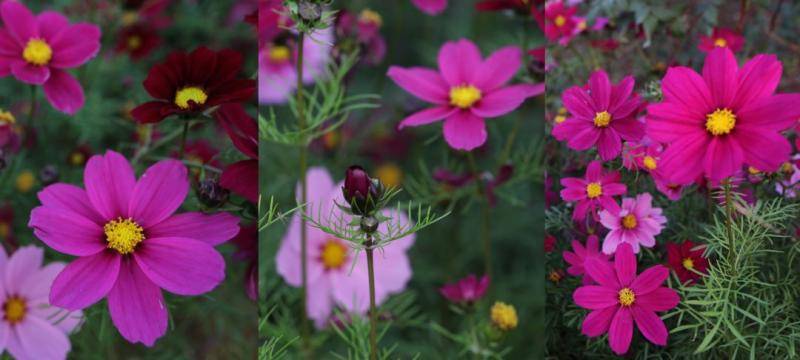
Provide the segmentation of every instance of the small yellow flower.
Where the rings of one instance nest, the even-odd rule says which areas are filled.
[[[518,323],[518,317],[515,308],[511,305],[498,301],[491,307],[491,319],[493,324],[498,328],[504,331],[508,331],[517,327]]]
[[[397,187],[402,184],[403,176],[403,172],[396,164],[392,163],[386,163],[379,166],[376,170],[376,175],[379,180],[387,187]]]
[[[17,190],[22,193],[26,193],[30,191],[33,187],[35,183],[35,177],[32,171],[28,170],[24,170],[17,176],[15,185]]]

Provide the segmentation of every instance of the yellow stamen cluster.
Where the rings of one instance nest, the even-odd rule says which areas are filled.
[[[28,170],[23,170],[16,178],[15,185],[17,190],[21,193],[26,193],[30,191],[33,187],[35,185],[36,179],[32,171]]]
[[[142,242],[145,238],[144,231],[142,227],[130,218],[124,218],[119,217],[105,224],[103,229],[108,243],[107,247],[115,250],[121,254],[125,255],[133,252],[138,244]]]
[[[645,168],[651,171],[656,169],[657,167],[657,163],[656,159],[651,156],[645,156],[643,160],[643,164]]]
[[[631,306],[635,301],[635,295],[633,291],[629,288],[622,288],[618,293],[618,299],[620,304],[624,306]]]
[[[683,267],[688,270],[690,270],[694,268],[694,263],[692,259],[690,258],[685,258],[682,262]]]
[[[15,116],[10,112],[8,111],[0,110],[0,126],[5,125],[15,124],[16,122]]]
[[[716,136],[728,134],[734,129],[736,122],[736,117],[731,110],[725,108],[721,109],[717,108],[713,113],[707,114],[707,120],[705,126],[707,131]]]
[[[491,320],[494,325],[501,330],[508,331],[517,327],[518,323],[518,317],[515,308],[511,305],[498,301],[491,307]]]
[[[33,65],[40,66],[49,64],[53,54],[52,49],[46,41],[37,38],[33,38],[28,41],[23,51],[22,55],[25,61]]]
[[[718,38],[714,41],[714,45],[717,47],[726,47],[727,45],[727,41],[723,38]]]
[[[401,185],[403,177],[403,173],[401,169],[396,164],[392,163],[386,163],[379,166],[376,170],[376,177],[387,187],[398,187]]]
[[[592,199],[596,198],[602,195],[603,193],[601,184],[597,182],[591,182],[593,183],[589,183],[586,187],[586,193],[588,198]]]
[[[285,62],[289,60],[291,56],[291,51],[287,46],[279,45],[273,45],[269,50],[268,56],[270,61],[274,63],[281,63]]]
[[[24,299],[17,296],[12,296],[7,299],[3,305],[4,315],[5,320],[12,325],[16,324],[23,320],[26,314],[27,310],[27,305]]]
[[[368,9],[363,9],[359,16],[359,21],[365,23],[373,24],[379,27],[383,24],[382,18],[380,14],[372,10]]]
[[[142,39],[141,37],[136,35],[133,35],[127,38],[127,45],[129,49],[134,50],[135,50],[141,47],[142,43]]]
[[[470,85],[462,85],[451,88],[450,93],[450,101],[451,105],[464,109],[470,108],[478,101],[482,98],[482,94],[480,90],[474,86]]]
[[[324,243],[320,259],[326,269],[335,269],[343,266],[347,257],[347,248],[339,240],[332,239]]]
[[[607,127],[610,123],[612,119],[610,113],[607,112],[607,111],[597,112],[596,114],[593,121],[595,126],[600,128]]]
[[[560,27],[564,26],[566,22],[566,18],[562,15],[558,15],[554,20],[554,24],[558,27]]]
[[[636,228],[637,224],[638,224],[635,215],[631,214],[628,214],[622,218],[622,226],[627,229],[632,229]]]
[[[206,102],[208,98],[208,94],[202,89],[198,87],[190,86],[177,91],[174,102],[182,109],[189,109],[190,106],[189,101],[191,101],[198,105],[202,105]]]

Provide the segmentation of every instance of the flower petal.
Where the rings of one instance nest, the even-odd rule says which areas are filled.
[[[444,137],[447,143],[453,148],[457,150],[461,150],[470,151],[484,144],[488,136],[484,119],[476,116],[470,112],[464,111],[460,111],[455,113],[446,119],[443,127]]]
[[[22,4],[16,1],[3,1],[0,5],[0,14],[2,18],[4,26],[11,35],[21,44],[26,44],[29,39],[37,36],[36,19],[30,10]]]
[[[513,46],[509,46],[500,49],[491,54],[477,69],[476,74],[473,80],[473,85],[484,91],[489,92],[501,86],[511,80],[519,69],[522,63],[522,51],[519,47]]]
[[[792,148],[787,139],[779,133],[771,131],[764,131],[753,129],[749,129],[737,133],[737,140],[741,145],[744,156],[744,160],[745,164],[752,166],[762,171],[769,172],[775,172],[784,162],[788,161]]]
[[[585,260],[584,266],[587,274],[599,284],[611,288],[621,288],[616,274],[614,268],[610,262],[598,259],[598,258],[593,257]]]
[[[160,289],[143,273],[132,259],[125,259],[120,267],[119,278],[113,288],[108,295],[108,305],[112,321],[123,337],[131,343],[141,342],[148,347],[153,346],[156,340],[165,334],[168,320],[167,308]]]
[[[743,158],[743,152],[741,147],[735,138],[728,136],[723,137],[714,137],[709,144],[706,150],[704,165],[706,176],[713,181],[720,181],[734,174],[742,168]]]
[[[661,319],[652,310],[648,310],[640,306],[632,306],[630,309],[637,326],[646,339],[657,345],[665,346],[667,341],[668,333],[665,325]]]
[[[58,35],[51,45],[53,49],[53,56],[50,65],[57,68],[73,68],[82,65],[92,58],[96,56],[100,49],[100,40],[101,32],[99,27],[95,25],[86,23],[79,23],[71,26]]]
[[[56,183],[45,188],[36,195],[44,207],[57,208],[73,212],[100,225],[106,223],[92,206],[84,190],[74,185],[63,183]]]
[[[44,206],[40,206],[32,210],[28,226],[34,229],[34,235],[50,247],[59,252],[70,255],[79,256],[85,256],[95,254],[105,249],[106,245],[103,240],[105,238],[102,226],[77,214],[63,208]]]
[[[631,284],[630,287],[638,297],[639,296],[649,293],[660,287],[669,275],[669,270],[665,267],[661,265],[656,265],[647,269],[637,276]]]
[[[392,66],[389,69],[387,74],[395,83],[406,91],[421,99],[435,104],[439,104],[443,105],[449,103],[449,87],[440,74],[433,70],[419,67],[407,68]]]
[[[44,252],[42,248],[30,245],[18,249],[14,252],[6,264],[3,275],[5,284],[4,289],[7,294],[18,294],[29,286],[31,277],[41,268]]]
[[[609,344],[613,352],[619,355],[625,354],[628,350],[632,339],[634,322],[629,308],[624,307],[620,307],[616,313],[610,325],[608,333],[609,335]]]
[[[591,311],[583,321],[581,332],[588,337],[597,337],[607,332],[614,317],[619,307],[617,306],[610,306],[605,308]]]
[[[609,110],[611,94],[611,84],[607,72],[600,70],[592,73],[589,79],[589,83],[588,83],[590,94],[594,102],[595,108],[601,111],[605,111]]]
[[[747,61],[737,73],[738,83],[736,95],[732,102],[733,110],[737,111],[753,101],[772,95],[775,91],[780,81],[782,70],[782,66],[775,55],[769,54],[760,54]]]
[[[96,155],[91,157],[86,165],[84,172],[84,181],[87,195],[94,208],[107,220],[119,217],[127,217],[130,195],[136,184],[136,181],[133,170],[128,161],[119,153],[112,151],[107,151],[105,155]]]
[[[704,158],[707,145],[710,140],[708,133],[699,133],[699,134],[682,138],[668,146],[666,150],[662,153],[659,166],[669,183],[682,185],[691,183],[697,179],[703,172]]]
[[[49,43],[52,43],[52,39],[58,35],[69,26],[69,21],[63,14],[53,11],[43,11],[36,16],[36,22],[39,35]]]
[[[98,253],[94,255],[78,258],[64,268],[54,280],[50,293],[50,304],[69,310],[77,310],[85,308],[105,297],[114,286],[120,272],[121,255],[109,250]]]
[[[637,270],[637,260],[630,246],[621,245],[616,249],[614,262],[616,271],[621,286],[626,286],[632,282],[635,279]]]
[[[254,203],[258,203],[258,160],[252,159],[235,162],[227,166],[224,170],[220,178],[220,185],[224,188],[228,189]]]
[[[665,311],[670,310],[676,307],[680,301],[680,297],[676,291],[670,288],[664,287],[659,287],[654,290],[645,294],[637,294],[635,300],[637,305],[651,311]]]
[[[521,85],[514,85],[502,88],[491,92],[485,95],[471,110],[477,116],[485,118],[491,118],[501,116],[513,111],[521,105],[529,95],[528,85],[523,84]]]
[[[210,291],[218,285],[225,277],[225,263],[218,251],[208,244],[194,239],[179,237],[171,237],[167,238],[149,238],[134,252],[133,256],[142,271],[152,282],[170,292],[181,295],[198,295]]]
[[[743,105],[741,109],[736,113],[737,119],[736,127],[742,130],[749,129],[754,129],[763,131],[770,130],[778,132],[786,130],[798,124],[798,119],[800,119],[800,107],[796,105],[800,102],[800,94],[793,93],[791,94],[780,94],[761,98]]]
[[[481,66],[482,62],[480,51],[474,43],[466,39],[448,42],[443,45],[440,50],[438,56],[438,66],[443,78],[450,87],[473,83],[473,78],[475,75],[475,70]]]
[[[573,299],[576,305],[588,309],[594,310],[607,308],[618,304],[618,293],[613,288],[602,286],[590,286],[592,285],[578,287],[573,294]]]
[[[52,69],[49,78],[43,88],[48,101],[58,110],[67,114],[72,115],[82,108],[85,102],[85,98],[83,90],[77,79],[65,71],[57,69]]]
[[[397,129],[402,129],[409,126],[417,126],[426,125],[441,120],[450,116],[459,110],[458,108],[445,106],[441,106],[439,107],[429,108],[415,113],[402,120]]]
[[[49,67],[45,66],[38,66],[22,61],[18,61],[11,64],[11,73],[19,80],[27,84],[36,85],[43,85],[51,76],[51,71]]]
[[[166,219],[180,207],[187,195],[189,186],[188,173],[187,168],[178,160],[162,160],[146,170],[134,187],[128,212],[142,227],[148,228]]]
[[[662,81],[662,88],[665,102],[680,104],[684,110],[691,114],[690,118],[697,118],[705,120],[705,115],[714,109],[715,105],[712,100],[711,93],[704,79],[691,68],[683,67],[672,67],[667,70],[667,73]]]
[[[17,359],[65,359],[71,347],[70,341],[64,332],[52,324],[35,316],[28,316],[21,322],[15,326],[13,331],[10,335],[8,347],[9,352]]]
[[[704,79],[710,91],[713,106],[721,108],[730,107],[736,94],[738,65],[732,51],[726,47],[717,47],[709,53],[706,57],[702,73]]]
[[[239,231],[239,218],[224,212],[208,215],[198,212],[189,212],[187,213],[177,214],[147,229],[149,238],[178,237],[188,238],[204,242],[211,246],[215,246],[231,239],[237,235]]]

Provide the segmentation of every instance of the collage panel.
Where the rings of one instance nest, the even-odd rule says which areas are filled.
[[[329,1],[262,1],[259,68],[261,214],[259,248],[260,359],[375,359],[538,358],[544,345],[544,295],[543,240],[544,187],[543,106],[543,33],[535,23],[536,6],[527,0],[499,1]]]

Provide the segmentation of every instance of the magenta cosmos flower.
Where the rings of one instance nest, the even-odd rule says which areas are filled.
[[[81,323],[83,316],[81,311],[69,311],[51,306],[48,299],[49,289],[55,277],[64,267],[65,263],[55,262],[42,266],[44,252],[40,247],[27,246],[18,249],[8,258],[4,250],[0,249],[0,272],[4,275],[0,281],[0,299],[2,314],[0,321],[0,353],[5,348],[15,359],[65,359],[71,347],[68,335]]]
[[[680,298],[675,290],[660,285],[669,277],[669,270],[661,265],[650,267],[637,276],[637,260],[630,246],[624,244],[618,250],[613,264],[608,262],[595,259],[586,262],[586,272],[599,284],[578,287],[572,295],[576,304],[591,311],[582,324],[582,333],[590,337],[596,337],[608,333],[609,344],[614,353],[620,355],[627,352],[633,335],[634,323],[647,340],[657,345],[665,346],[669,335],[666,327],[656,312],[667,311],[678,305]]]
[[[744,46],[744,37],[731,29],[725,28],[714,28],[711,35],[707,36],[701,36],[700,41],[698,45],[698,49],[707,53],[718,47],[726,47],[734,52],[738,52]]]
[[[226,213],[208,215],[197,212],[173,214],[183,203],[189,188],[187,169],[180,161],[163,160],[150,167],[137,182],[131,166],[123,156],[109,150],[105,155],[95,155],[88,161],[84,173],[85,190],[72,184],[58,183],[47,187],[37,195],[42,205],[32,210],[29,224],[36,236],[53,249],[62,253],[79,257],[58,274],[50,291],[50,303],[69,310],[83,309],[106,297],[112,321],[124,338],[131,342],[141,342],[150,347],[166,331],[168,315],[161,289],[180,295],[198,295],[213,290],[224,278],[225,260],[213,247],[232,238],[239,232],[238,218]]]
[[[461,279],[454,283],[446,284],[439,289],[440,293],[447,299],[452,302],[459,303],[473,303],[481,299],[485,294],[488,288],[490,281],[489,277],[485,275],[478,279],[473,273],[465,278]]]
[[[415,7],[416,7],[423,12],[429,15],[437,15],[443,12],[447,8],[448,2],[447,0],[411,0]]]
[[[561,179],[561,185],[565,188],[561,190],[561,197],[564,201],[577,203],[573,212],[573,219],[578,220],[586,219],[587,211],[594,215],[597,210],[602,209],[618,209],[618,206],[612,196],[624,195],[627,190],[626,186],[620,182],[621,177],[618,171],[610,171],[604,174],[601,161],[594,160],[588,166],[584,178],[565,178]]]
[[[100,48],[100,28],[94,25],[86,23],[70,25],[68,19],[59,13],[47,11],[35,16],[22,4],[13,0],[6,0],[0,6],[0,12],[4,26],[0,31],[0,77],[12,75],[21,82],[33,85],[42,85],[46,96],[51,105],[60,111],[71,115],[77,112],[84,104],[84,94],[80,83],[65,70],[77,67],[85,63],[96,55]]]
[[[350,247],[346,241],[334,237],[307,223],[307,286],[308,295],[307,312],[318,328],[324,327],[331,318],[335,305],[349,313],[366,314],[369,307],[369,292],[366,256],[364,251],[357,252]],[[375,258],[376,303],[380,304],[391,294],[401,292],[411,278],[412,272],[406,252],[414,244],[415,236],[412,234],[386,245]],[[308,215],[316,217],[321,213],[324,218],[333,211],[339,211],[334,201],[339,204],[346,204],[342,192],[343,181],[335,185],[330,175],[324,168],[310,168],[307,174],[308,183],[307,194],[309,206]],[[301,287],[301,223],[299,214],[295,214],[278,250],[276,261],[277,271],[290,286]],[[400,222],[407,222],[405,215],[391,211],[384,211],[383,216],[398,217]],[[379,232],[385,232],[387,228],[385,222],[379,226]],[[300,189],[298,184],[297,194],[299,199]]]
[[[512,79],[522,64],[522,51],[517,47],[512,46],[503,48],[495,52],[484,61],[477,46],[469,40],[462,40],[446,43],[440,50],[438,56],[439,71],[420,67],[406,68],[391,66],[387,74],[396,84],[418,98],[433,103],[434,107],[416,113],[406,118],[400,123],[399,128],[424,125],[444,119],[444,137],[451,148],[469,151],[482,145],[488,138],[484,119],[502,116],[512,111],[521,105],[526,98],[541,94],[544,90],[544,85],[523,84],[508,86],[503,86]]]
[[[661,167],[670,183],[689,184],[702,175],[714,181],[719,181],[733,175],[747,165],[763,171],[773,172],[790,157],[791,145],[781,132],[794,126],[800,116],[800,94],[773,94],[781,79],[782,66],[774,55],[758,55],[739,68],[732,52],[727,48],[718,48],[711,51],[706,58],[701,76],[688,67],[674,67],[669,69],[662,82],[664,102],[648,106],[647,135],[654,140],[668,145],[661,158]]]
[[[567,269],[567,273],[573,276],[583,276],[583,283],[587,284],[595,281],[585,272],[585,264],[587,260],[595,258],[604,261],[608,261],[610,256],[601,252],[599,248],[599,238],[595,235],[591,235],[587,238],[585,247],[577,240],[572,240],[572,245],[573,251],[563,251],[563,259],[571,266]]]
[[[640,99],[633,93],[634,85],[634,78],[626,75],[617,85],[612,85],[606,72],[601,70],[593,73],[589,78],[588,89],[576,86],[567,89],[561,97],[564,105],[571,115],[567,120],[553,128],[553,136],[560,141],[566,140],[569,148],[581,151],[596,147],[601,158],[606,161],[616,158],[622,150],[622,140],[637,142],[644,136],[645,130],[644,124],[636,119],[635,115],[640,105]]]
[[[621,243],[626,243],[632,246],[634,253],[639,253],[640,246],[651,247],[655,246],[655,236],[660,233],[667,221],[666,217],[662,216],[662,209],[652,207],[652,196],[648,193],[638,195],[634,198],[623,198],[621,207],[614,209],[607,208],[599,213],[600,221],[604,227],[610,230],[603,241],[603,252],[607,254],[613,254]]]

